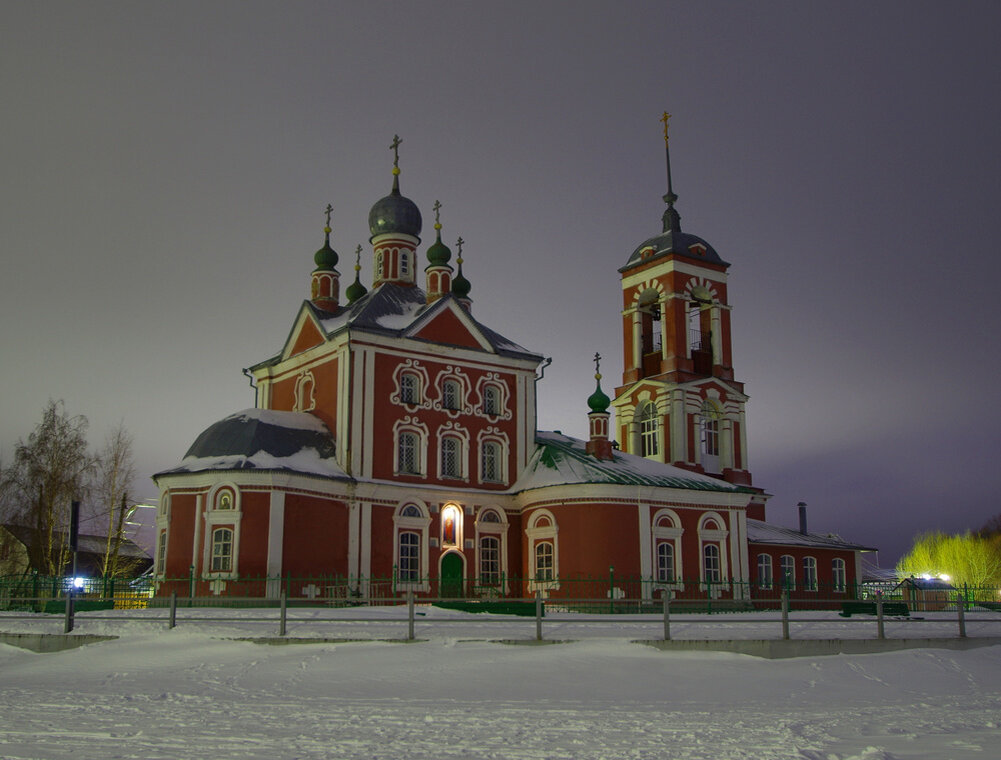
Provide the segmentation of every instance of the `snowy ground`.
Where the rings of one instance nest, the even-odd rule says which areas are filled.
[[[546,619],[545,636],[574,642],[535,646],[494,643],[483,639],[533,639],[534,620],[501,621],[432,609],[417,622],[418,643],[354,642],[268,646],[229,637],[276,635],[275,621],[255,622],[261,611],[181,610],[179,627],[168,631],[162,621],[142,620],[164,611],[132,612],[110,621],[80,614],[76,632],[120,635],[120,639],[46,655],[0,644],[0,758],[323,758],[381,760],[404,758],[488,758],[502,760],[746,759],[875,760],[1001,759],[1001,646],[969,650],[917,649],[891,653],[770,660],[728,653],[664,652],[629,640],[660,637],[663,627],[656,616],[629,628],[602,618],[564,615]],[[299,637],[401,637],[407,630],[399,621],[344,623],[335,619],[359,616],[353,610],[293,611],[288,635]],[[777,617],[757,624],[738,616],[677,616],[671,623],[674,638],[780,638]],[[809,624],[793,624],[793,637],[873,637],[876,623],[816,613]],[[955,614],[943,613],[936,622],[887,621],[889,637],[956,635]],[[0,632],[62,632],[59,617],[21,620],[0,612]],[[1001,634],[998,619],[970,622],[970,636]],[[221,622],[184,621],[194,614],[228,618]],[[399,608],[364,611],[400,619]]]

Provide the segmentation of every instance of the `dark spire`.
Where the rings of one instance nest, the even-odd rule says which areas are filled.
[[[662,197],[668,206],[663,215],[663,232],[680,233],[680,216],[673,205],[679,197],[673,191],[670,160],[668,132],[668,121],[672,116],[665,111],[661,119],[664,125],[664,132],[667,178],[667,193]]]
[[[452,279],[451,293],[461,300],[469,300],[469,293],[471,289],[471,283],[463,276],[462,269],[463,258],[462,257],[462,247],[465,242],[460,236],[456,242],[458,271],[456,277]]]
[[[328,203],[325,210],[326,218],[326,224],[324,228],[325,239],[323,247],[316,252],[314,259],[318,270],[334,270],[338,260],[338,256],[332,248],[330,244],[330,235],[332,230],[330,224],[331,215],[333,210],[331,204]]]
[[[353,303],[367,294],[367,290],[360,282],[360,272],[361,268],[360,261],[360,257],[362,250],[362,245],[359,244],[356,249],[355,279],[353,283],[346,289],[345,293],[349,303]]]
[[[393,180],[392,194],[400,195],[399,182],[399,176],[400,172],[399,165],[399,154],[398,149],[403,140],[397,135],[395,135],[390,147],[394,152],[394,165],[392,171],[394,179]]]

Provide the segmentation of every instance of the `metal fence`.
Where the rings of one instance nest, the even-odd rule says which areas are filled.
[[[459,589],[435,579],[415,580],[325,577],[297,578],[285,577],[230,579],[220,584],[218,578],[142,579],[79,579],[30,575],[0,578],[0,609],[5,619],[62,616],[66,633],[73,630],[76,613],[87,612],[87,620],[162,622],[171,628],[186,622],[271,623],[279,636],[285,636],[290,619],[298,625],[378,623],[395,638],[413,639],[428,606],[471,612],[488,612],[490,624],[524,626],[534,617],[536,639],[543,640],[545,626],[563,629],[599,618],[619,630],[654,624],[665,640],[671,638],[671,622],[696,614],[726,614],[726,624],[763,624],[768,636],[792,637],[792,630],[817,624],[821,619],[809,613],[836,610],[841,618],[827,615],[822,619],[867,624],[875,638],[885,638],[886,621],[949,623],[950,635],[966,636],[968,621],[986,624],[1001,633],[1001,590],[993,587],[970,587],[918,596],[903,590],[893,593],[859,587],[802,589],[763,587],[757,584],[688,582],[667,584],[641,579],[589,578],[533,580],[507,578],[490,584],[468,582]],[[472,621],[476,616],[434,619],[434,626]],[[213,608],[250,609],[238,617],[213,612]],[[396,608],[377,613],[375,606]],[[132,615],[121,610],[145,610]]]

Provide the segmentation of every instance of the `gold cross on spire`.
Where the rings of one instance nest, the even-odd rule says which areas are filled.
[[[326,221],[325,232],[329,233],[331,231],[330,224],[331,217],[333,209],[332,210],[332,205],[328,203],[325,209]]]
[[[601,379],[600,370],[600,358],[601,360],[600,354],[596,351],[594,358],[596,368],[595,379]]]
[[[440,217],[439,213],[442,206],[439,200],[436,200],[433,206],[434,213],[435,217],[435,222],[434,229],[441,229],[440,221]]]
[[[462,248],[464,241],[461,236],[456,240],[457,254],[457,263],[462,264]]]
[[[356,248],[356,259],[355,270],[360,272],[360,256],[363,249],[362,245],[358,244]]]
[[[399,146],[402,142],[398,135],[394,135],[394,139],[390,146],[390,147],[394,152],[394,168],[398,168],[398,158],[399,160],[398,150]]]
[[[668,141],[668,123],[671,115],[665,111],[662,116],[660,120],[664,125],[664,135],[665,143],[669,142]]]

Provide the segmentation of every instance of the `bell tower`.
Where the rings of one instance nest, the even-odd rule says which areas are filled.
[[[748,486],[752,482],[747,463],[743,384],[735,380],[732,366],[730,309],[727,291],[727,270],[729,266],[703,238],[682,231],[672,182],[668,135],[669,113],[663,115],[667,184],[661,234],[641,242],[621,269],[624,363],[622,385],[616,389],[615,408],[620,444],[625,451]]]

